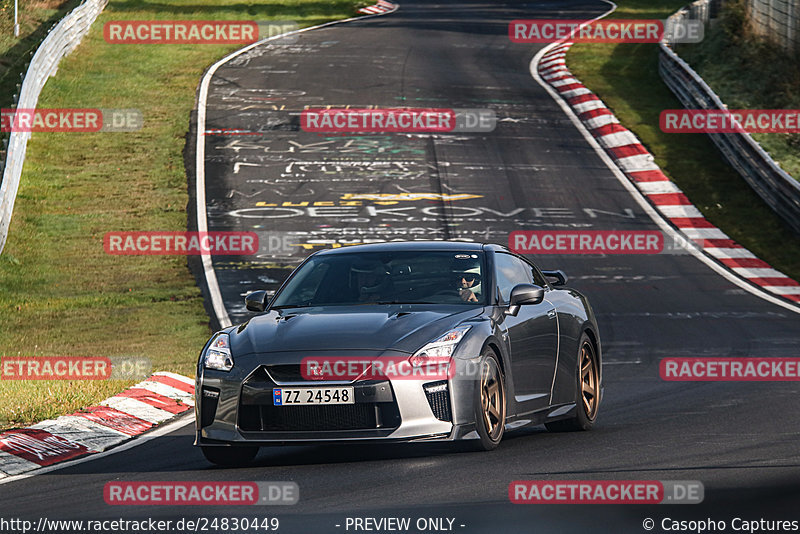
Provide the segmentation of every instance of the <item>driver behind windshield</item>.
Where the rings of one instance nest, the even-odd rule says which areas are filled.
[[[481,289],[480,278],[480,264],[476,261],[459,260],[455,262],[453,270],[455,277],[456,288],[462,300],[466,302],[478,302],[477,294],[480,294]]]

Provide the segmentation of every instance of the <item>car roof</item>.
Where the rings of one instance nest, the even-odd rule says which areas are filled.
[[[318,252],[317,255],[341,254],[365,252],[413,251],[475,251],[479,252],[487,248],[495,250],[507,250],[503,246],[495,244],[488,244],[471,242],[449,241],[394,241],[390,242],[348,246],[334,249],[325,249]]]

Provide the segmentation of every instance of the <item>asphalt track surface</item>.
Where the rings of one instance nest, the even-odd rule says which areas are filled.
[[[280,517],[280,532],[345,532],[346,517],[451,517],[457,532],[644,532],[642,520],[653,517],[658,533],[662,517],[724,519],[729,533],[733,517],[800,520],[800,465],[798,385],[791,383],[674,383],[659,379],[658,361],[667,356],[796,356],[800,340],[800,316],[743,291],[689,255],[543,256],[534,259],[544,268],[564,268],[572,285],[589,296],[599,319],[604,349],[605,396],[596,429],[586,433],[552,434],[539,427],[508,434],[498,450],[490,453],[454,452],[444,446],[385,446],[295,447],[263,449],[252,468],[213,469],[192,445],[192,425],[125,451],[0,486],[1,516],[84,519],[217,516]],[[302,33],[294,44],[264,44],[220,67],[209,92],[207,129],[259,135],[207,135],[206,172],[209,230],[256,230],[264,238],[290,233],[292,243],[335,242],[427,237],[506,243],[511,230],[530,229],[657,230],[656,226],[595,153],[548,94],[529,75],[529,63],[539,47],[510,43],[506,24],[516,18],[593,18],[609,9],[604,2],[408,2],[394,14]],[[325,136],[299,131],[297,113],[305,105],[494,108],[500,120],[494,133],[481,134]],[[108,506],[103,501],[103,484],[115,480],[292,480],[300,486],[300,503],[290,507],[229,508]],[[699,480],[705,485],[705,501],[698,505],[512,505],[508,498],[509,482],[523,479]],[[315,245],[278,252],[263,249],[259,258],[215,258],[214,265],[228,312],[235,323],[247,318],[240,297],[254,288],[273,288]],[[364,194],[466,194],[474,197],[447,203],[425,199],[383,204]]]

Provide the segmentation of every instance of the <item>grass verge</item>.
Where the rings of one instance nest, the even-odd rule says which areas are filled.
[[[745,14],[745,6],[742,0],[725,3],[721,16],[710,29],[701,43],[681,45],[676,51],[697,71],[731,109],[800,109],[800,66],[796,58],[776,46],[756,38],[749,30]],[[795,179],[800,179],[800,133],[757,133],[752,135],[773,158]]]
[[[679,109],[683,107],[662,81],[658,73],[658,44],[575,44],[568,53],[567,64],[573,74],[595,93],[612,109],[623,125],[635,133],[654,156],[657,164],[679,186],[710,221],[752,252],[789,276],[800,280],[800,240],[725,161],[709,138],[703,134],[666,134],[659,129],[659,113],[665,109]],[[685,0],[617,0],[618,8],[610,18],[664,19],[686,4]]]
[[[287,0],[243,4],[237,0],[176,0],[168,4],[138,0],[111,0],[77,50],[62,61],[57,75],[48,81],[39,101],[40,108],[138,108],[144,111],[144,129],[134,133],[34,133],[29,143],[25,167],[6,247],[0,258],[0,356],[133,356],[150,358],[154,370],[168,370],[192,375],[198,352],[210,332],[199,291],[183,257],[161,256],[111,256],[103,253],[102,236],[109,231],[185,230],[187,225],[187,184],[182,156],[197,85],[204,69],[239,45],[117,45],[105,43],[101,29],[106,21],[124,19],[293,20],[303,27],[355,15],[354,0]],[[125,388],[130,383],[99,381],[4,381],[0,381],[0,429],[12,428],[89,406]]]

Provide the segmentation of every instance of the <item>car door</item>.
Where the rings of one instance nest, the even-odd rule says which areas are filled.
[[[558,344],[558,333],[557,314],[554,306],[547,301],[547,295],[541,304],[521,306],[516,316],[505,315],[503,325],[508,335],[511,358],[511,368],[515,400],[520,403],[523,410],[534,410],[548,405],[555,367]],[[518,284],[527,283],[536,283],[533,266],[513,255],[499,252],[495,254],[495,278],[497,282],[500,305],[507,306],[512,288]]]

